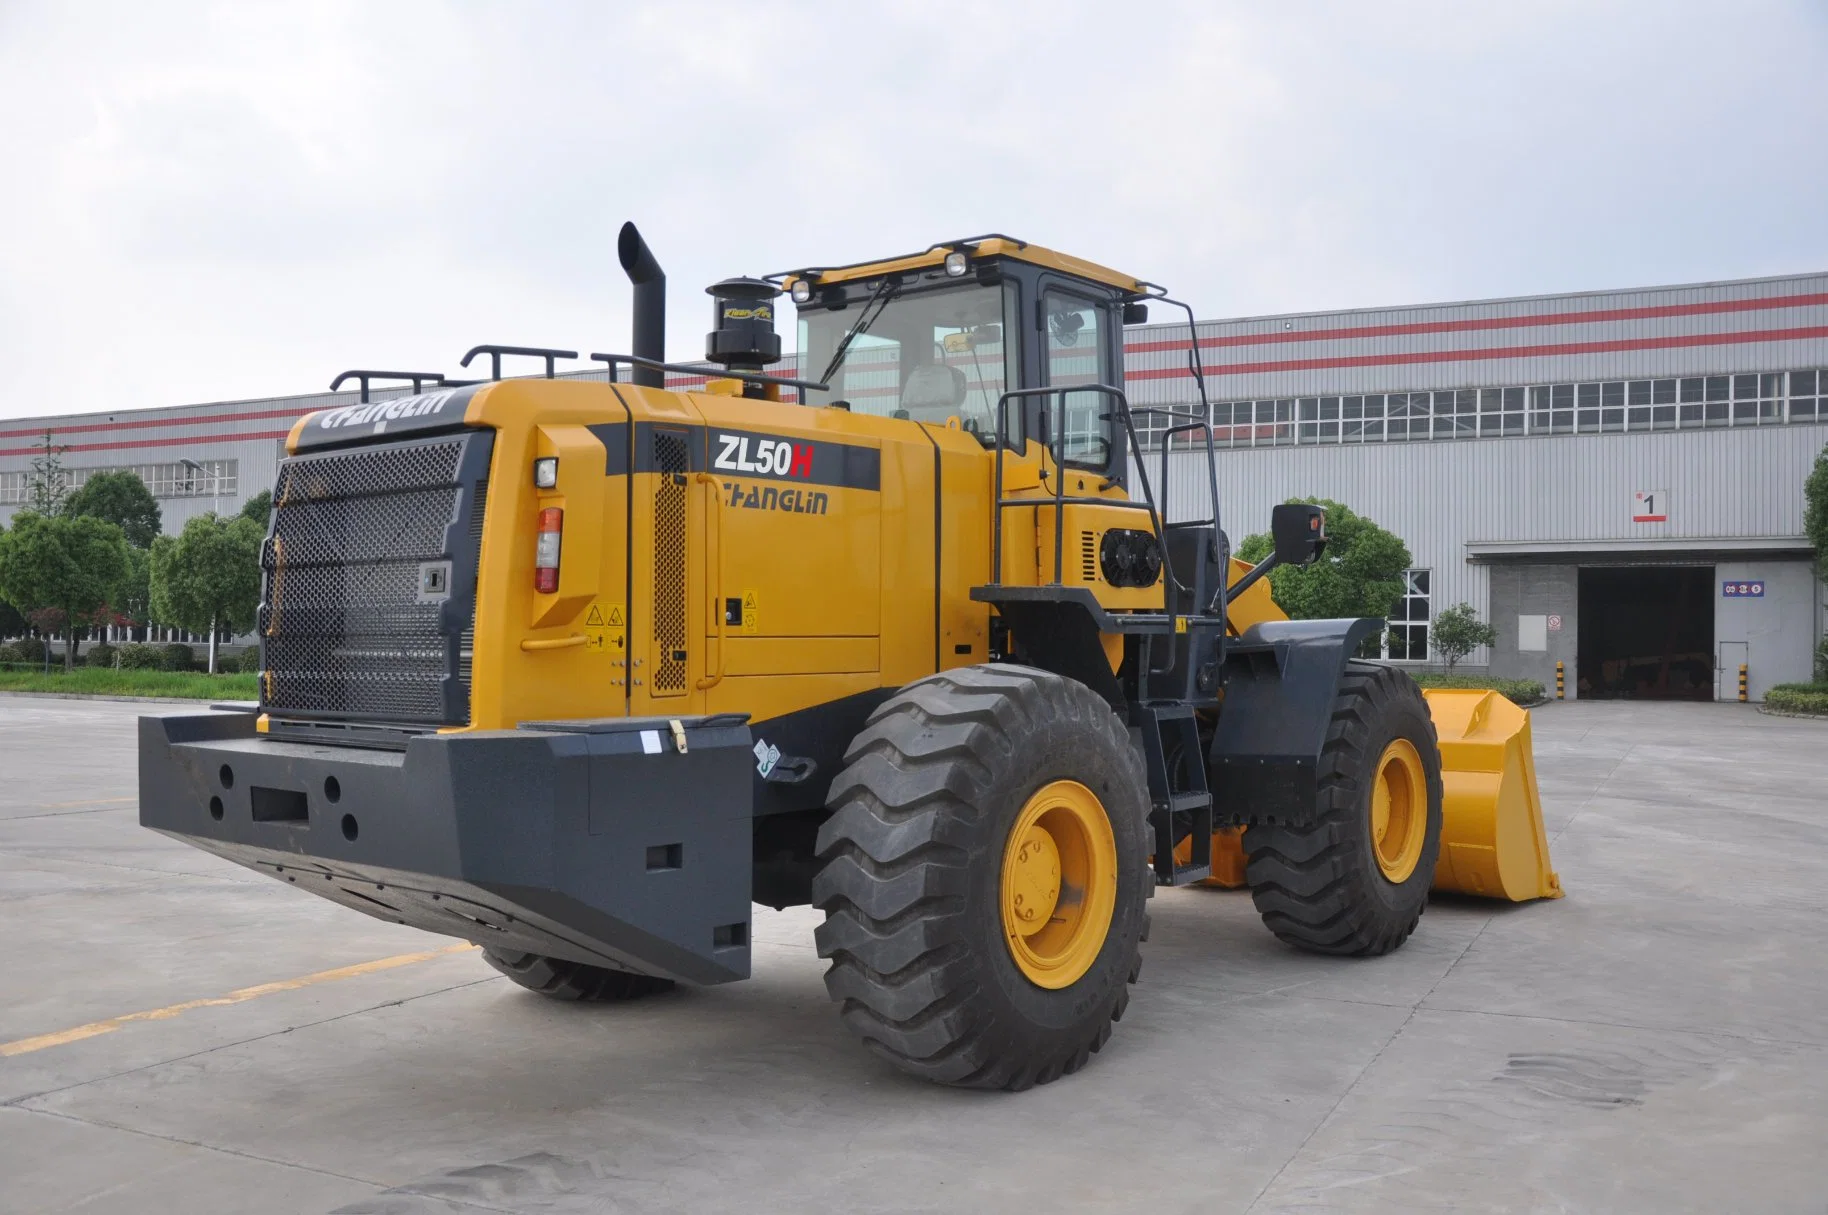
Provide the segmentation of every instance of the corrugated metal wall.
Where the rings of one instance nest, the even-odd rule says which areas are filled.
[[[1198,326],[1209,391],[1214,400],[1512,385],[1564,381],[1778,370],[1821,365],[1828,348],[1828,273],[1646,289],[1203,322]],[[1144,326],[1128,332],[1127,386],[1138,403],[1181,402],[1194,396],[1186,375],[1185,326]]]
[[[1780,538],[1803,542],[1803,484],[1817,455],[1828,443],[1828,424],[1646,434],[1561,436],[1218,451],[1221,520],[1234,541],[1267,528],[1270,506],[1293,497],[1324,496],[1349,506],[1405,539],[1417,567],[1432,569],[1431,608],[1435,611],[1466,601],[1490,618],[1488,567],[1467,562],[1467,545],[1485,542],[1542,542],[1574,549],[1597,542],[1665,543]],[[1170,458],[1169,517],[1201,517],[1209,510],[1203,454],[1175,453]],[[1666,491],[1667,523],[1632,523],[1632,491]]]

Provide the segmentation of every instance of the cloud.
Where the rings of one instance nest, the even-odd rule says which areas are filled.
[[[1807,271],[1828,266],[1828,235],[1818,221],[1828,167],[1828,75],[1796,65],[1823,63],[1828,21],[1808,3],[1464,4],[966,3],[636,4],[9,5],[0,9],[0,164],[0,360],[10,380],[0,417],[310,391],[347,365],[403,365],[455,372],[455,355],[478,341],[625,348],[628,296],[612,247],[621,220],[637,220],[669,272],[671,354],[694,357],[710,318],[702,286],[723,276],[888,254],[968,233],[1002,229],[1167,283],[1209,317]]]

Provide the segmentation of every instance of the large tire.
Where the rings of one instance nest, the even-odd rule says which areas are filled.
[[[485,948],[482,955],[489,964],[520,986],[554,999],[591,1002],[618,1002],[673,989],[673,980],[529,953],[503,952]]]
[[[1442,822],[1442,782],[1437,736],[1426,703],[1413,679],[1399,669],[1351,661],[1342,679],[1320,757],[1316,814],[1302,826],[1252,825],[1244,833],[1248,881],[1254,902],[1266,925],[1281,940],[1306,950],[1333,955],[1375,956],[1392,952],[1412,934],[1424,909],[1439,851]],[[1374,793],[1390,762],[1402,768],[1409,753],[1420,763],[1420,783],[1425,789],[1425,816],[1409,821],[1423,833],[1402,850],[1395,864],[1387,854],[1380,863],[1380,838],[1374,833]]]
[[[1154,893],[1146,840],[1147,780],[1124,725],[1100,696],[1082,684],[1030,667],[999,665],[956,669],[910,684],[878,708],[850,747],[830,793],[831,817],[820,830],[813,902],[827,914],[816,935],[819,955],[831,962],[825,981],[845,1024],[869,1046],[903,1071],[939,1082],[975,1088],[1021,1090],[1077,1070],[1106,1043],[1140,969],[1139,943],[1147,937],[1146,900]],[[1029,852],[1014,845],[1012,828],[1041,821],[1032,816],[1059,782],[1076,782],[1086,821],[1108,825],[1108,881],[1098,885],[1109,917],[1101,942],[1085,935],[1075,966],[1035,981],[1016,958],[1023,926],[1007,929],[1010,868]],[[1064,892],[1042,919],[1046,932],[1075,914]]]

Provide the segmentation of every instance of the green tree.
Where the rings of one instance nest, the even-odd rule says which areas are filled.
[[[1403,595],[1402,573],[1411,566],[1411,554],[1400,538],[1342,504],[1321,498],[1290,499],[1290,501],[1325,507],[1328,542],[1322,557],[1307,567],[1278,566],[1268,574],[1275,602],[1293,619],[1323,619],[1364,616],[1386,617]],[[1268,532],[1248,536],[1237,549],[1237,556],[1254,563],[1269,555],[1274,545]]]
[[[1445,662],[1447,668],[1450,672],[1456,663],[1477,648],[1494,646],[1497,640],[1496,628],[1480,619],[1476,611],[1470,604],[1462,602],[1439,612],[1432,624],[1431,639],[1434,650]]]
[[[63,506],[65,513],[102,519],[115,524],[121,528],[129,544],[138,549],[148,549],[161,531],[161,512],[152,494],[140,477],[131,471],[120,470],[96,473],[88,478],[82,487],[70,494]]]
[[[26,620],[17,608],[0,594],[0,639],[23,636],[28,626]],[[7,529],[4,523],[0,523],[0,539],[5,536]]]
[[[1804,487],[1805,503],[1804,529],[1807,536],[1816,553],[1817,572],[1828,581],[1828,446],[1818,456]]]
[[[240,517],[248,519],[258,525],[264,535],[268,525],[272,502],[272,491],[264,490],[246,500],[239,512]]]
[[[52,432],[47,429],[38,445],[40,452],[31,462],[27,478],[28,508],[41,515],[52,516],[63,512],[69,484],[68,476],[62,466],[61,455],[66,448],[54,446]]]
[[[0,535],[0,595],[24,612],[49,611],[60,613],[66,671],[74,666],[75,632],[103,612],[126,574],[128,546],[119,526],[91,517],[50,516],[29,511],[18,514],[11,532]]]
[[[151,557],[149,549],[129,546],[128,563],[120,583],[110,601],[112,606],[130,625],[143,625],[151,619],[150,584]]]
[[[208,513],[189,519],[178,537],[161,536],[154,542],[150,555],[150,598],[152,616],[196,632],[209,633],[208,671],[217,671],[218,631],[226,626],[238,632],[251,629],[260,594],[259,552],[264,533],[249,520],[241,517],[224,518]]]

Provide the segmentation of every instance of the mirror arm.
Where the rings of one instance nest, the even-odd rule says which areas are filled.
[[[1231,604],[1253,585],[1270,571],[1281,563],[1277,555],[1272,553],[1253,566],[1246,574],[1227,588],[1225,599],[1227,605]]]

